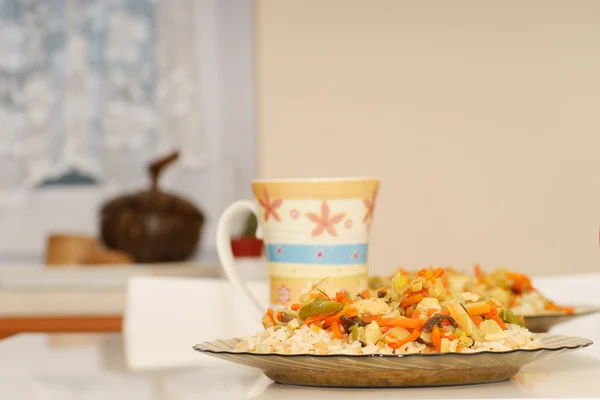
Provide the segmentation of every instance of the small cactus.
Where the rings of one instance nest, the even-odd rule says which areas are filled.
[[[258,222],[256,217],[254,213],[250,212],[247,216],[242,234],[242,237],[254,237],[258,226]]]

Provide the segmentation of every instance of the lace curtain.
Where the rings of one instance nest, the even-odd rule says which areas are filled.
[[[0,0],[0,206],[20,203],[27,194],[41,185],[53,184],[70,177],[81,182],[109,184],[122,186],[137,185],[145,178],[144,166],[151,158],[175,148],[182,149],[181,167],[200,169],[205,166],[205,141],[200,101],[196,35],[194,28],[194,0]]]

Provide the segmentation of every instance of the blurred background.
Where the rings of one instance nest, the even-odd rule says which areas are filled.
[[[600,124],[594,108],[600,92],[599,6],[595,1],[486,4],[379,1],[369,5],[356,1],[276,1],[4,0],[0,4],[0,231],[0,258],[3,263],[34,263],[42,259],[47,236],[55,231],[99,235],[99,207],[114,197],[149,186],[147,166],[154,159],[180,149],[180,160],[165,171],[161,185],[190,199],[207,217],[197,259],[215,261],[214,232],[219,213],[234,199],[250,197],[249,182],[253,177],[305,177],[379,175],[383,181],[373,232],[371,258],[373,271],[382,272],[396,266],[417,267],[427,264],[469,265],[476,262],[517,267],[535,274],[597,270],[600,191],[599,171]]]
[[[594,107],[600,96],[600,50],[597,45],[600,40],[600,4],[593,1],[541,1],[489,3],[377,1],[368,5],[359,1],[257,2],[256,18],[258,163],[260,175],[375,175],[383,177],[370,250],[370,268],[379,272],[399,264],[412,268],[432,264],[468,265],[477,263],[517,267],[529,273],[548,274],[570,271],[598,271],[600,267],[599,243],[600,203],[600,121]]]
[[[215,260],[214,231],[219,214],[230,201],[250,195],[249,181],[256,176],[256,152],[253,7],[251,1],[49,0],[1,0],[0,5],[0,197],[0,257],[3,263],[35,263],[42,259],[48,235],[57,232],[98,235],[100,206],[116,196],[148,188],[150,182],[146,167],[153,160],[175,149],[180,151],[180,160],[160,179],[165,188],[185,196],[205,214],[204,236],[197,256],[210,261]]]
[[[140,275],[220,277],[214,238],[219,214],[234,200],[251,197],[250,180],[258,178],[381,176],[382,182],[371,236],[370,273],[386,274],[398,267],[419,268],[433,264],[469,269],[477,262],[488,270],[502,265],[534,276],[600,272],[600,115],[600,2],[592,0],[410,2],[393,0],[302,0],[0,0],[0,311],[2,335],[41,330],[18,319],[27,317],[89,315],[101,318],[84,329],[71,320],[50,321],[46,331],[58,333],[86,330],[120,331],[127,278]],[[251,236],[257,221],[242,218],[232,243],[249,276],[265,274],[263,258]]]

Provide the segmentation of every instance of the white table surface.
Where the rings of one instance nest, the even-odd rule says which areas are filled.
[[[0,399],[36,400],[57,399],[63,400],[132,399],[168,400],[173,399],[223,399],[227,398],[268,399],[329,399],[338,395],[346,399],[399,399],[406,398],[437,399],[600,398],[600,314],[579,319],[555,328],[554,333],[583,336],[593,339],[596,344],[576,352],[558,356],[545,363],[535,363],[526,367],[513,379],[499,383],[461,387],[439,388],[359,390],[323,389],[286,386],[273,383],[257,370],[223,362],[215,363],[207,356],[201,354],[197,357],[207,357],[207,364],[189,368],[135,372],[125,367],[123,343],[120,335],[73,336],[73,343],[53,341],[49,334],[20,335],[0,341]],[[578,302],[586,301],[600,304],[600,275],[583,277],[571,277],[556,281],[537,280],[538,286],[559,297],[564,296],[565,284]],[[184,343],[191,348],[194,343]]]

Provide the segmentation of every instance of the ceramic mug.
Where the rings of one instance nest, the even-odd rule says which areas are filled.
[[[259,222],[256,235],[264,241],[270,284],[270,306],[287,306],[298,301],[303,294],[309,291],[314,283],[330,295],[345,288],[349,293],[355,293],[367,287],[367,260],[370,228],[380,180],[373,178],[326,178],[314,179],[252,180],[252,188],[256,201],[240,200],[230,205],[221,216],[217,229],[217,247],[220,260],[227,277],[260,315],[264,314],[264,307],[250,292],[237,274],[230,241],[230,232],[236,216],[242,212],[254,212]]]

